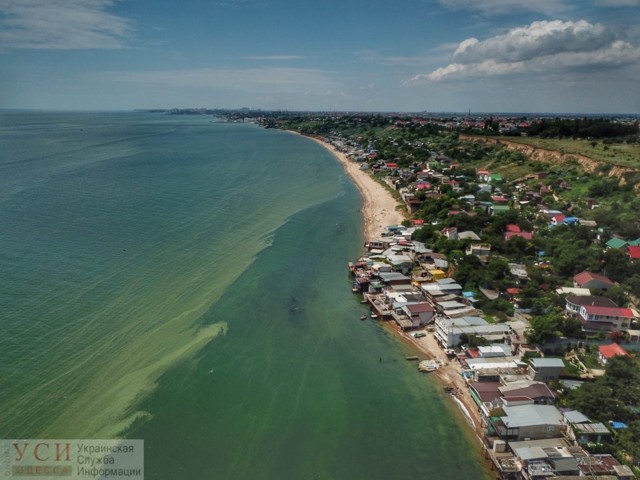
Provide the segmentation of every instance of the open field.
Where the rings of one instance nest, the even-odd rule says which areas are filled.
[[[501,141],[519,143],[549,150],[559,151],[566,154],[574,154],[583,155],[599,162],[603,162],[618,166],[636,168],[640,168],[640,144],[630,144],[624,143],[607,145],[600,141],[593,147],[590,140],[572,139],[566,138],[560,139],[529,137],[508,137],[493,137]]]

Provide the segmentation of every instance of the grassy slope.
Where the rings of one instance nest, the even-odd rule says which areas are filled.
[[[636,168],[640,168],[640,144],[630,144],[624,143],[607,145],[605,150],[605,146],[600,140],[594,148],[590,141],[577,139],[547,139],[532,137],[496,137],[502,140],[531,145],[544,149],[560,151],[570,154],[578,154],[586,156],[596,161],[603,162],[615,165]]]

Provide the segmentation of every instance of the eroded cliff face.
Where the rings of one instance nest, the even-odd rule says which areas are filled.
[[[575,161],[588,173],[593,173],[602,163],[580,154],[564,153],[559,151],[542,148],[524,144],[513,141],[489,137],[468,135],[460,134],[460,140],[482,142],[490,144],[497,144],[502,145],[511,150],[518,151],[526,155],[532,160],[557,165],[566,164]],[[611,177],[615,177],[619,179],[621,186],[626,183],[625,175],[631,173],[640,171],[629,167],[612,166],[607,175]],[[638,190],[640,185],[636,185],[634,189]]]

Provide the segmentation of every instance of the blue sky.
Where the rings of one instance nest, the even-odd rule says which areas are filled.
[[[0,0],[0,108],[111,110],[172,107],[249,108],[301,110],[532,112],[640,113],[640,0],[339,0]]]

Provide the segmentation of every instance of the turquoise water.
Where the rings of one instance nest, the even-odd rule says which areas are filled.
[[[404,360],[405,349],[379,324],[357,320],[362,307],[350,291],[345,263],[361,253],[359,197],[337,162],[323,148],[302,137],[248,125],[212,122],[209,117],[176,117],[139,113],[83,114],[7,113],[0,116],[0,219],[4,228],[0,240],[1,289],[0,386],[0,433],[3,438],[69,438],[125,436],[144,439],[146,478],[279,479],[484,478],[481,459],[469,434],[438,387]]]

